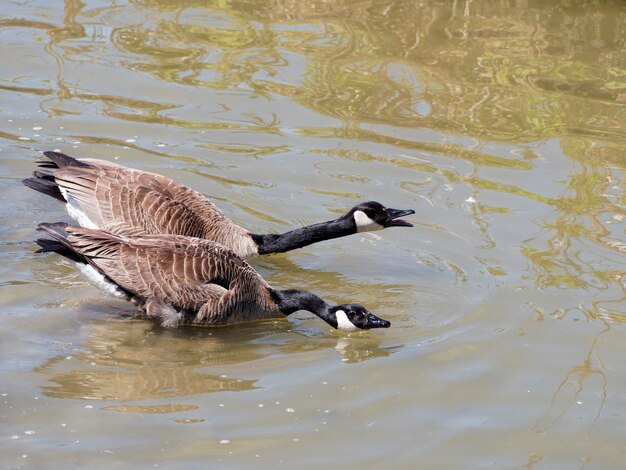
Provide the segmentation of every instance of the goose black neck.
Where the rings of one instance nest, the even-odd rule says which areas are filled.
[[[306,310],[318,316],[332,326],[337,328],[337,323],[336,318],[330,313],[330,305],[316,295],[310,292],[290,289],[281,291],[270,289],[270,295],[280,311],[286,316],[300,310]]]
[[[354,234],[357,230],[354,221],[349,217],[344,216],[334,220],[315,224],[296,229],[282,234],[251,234],[252,239],[258,245],[258,254],[280,253],[303,247],[317,242],[346,236]]]

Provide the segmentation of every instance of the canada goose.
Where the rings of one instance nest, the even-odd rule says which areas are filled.
[[[65,223],[41,223],[38,229],[50,235],[52,239],[37,239],[37,244],[42,248],[36,252],[55,252],[75,262],[80,270],[96,285],[112,295],[130,300],[143,308],[148,316],[165,326],[174,327],[180,324],[221,325],[267,318],[283,317],[300,310],[306,310],[313,313],[337,329],[346,330],[389,328],[390,322],[379,318],[359,304],[330,305],[314,294],[299,290],[275,290],[247,263],[230,250],[212,241],[176,235],[144,235],[130,238],[101,231],[70,226]]]
[[[413,227],[410,223],[399,218],[415,213],[413,210],[400,210],[388,208],[375,201],[365,202],[356,206],[337,219],[303,227],[281,234],[253,234],[232,222],[211,202],[199,193],[164,176],[129,168],[107,161],[91,159],[77,159],[58,152],[43,152],[50,161],[41,161],[33,176],[22,180],[26,186],[53,197],[65,203],[69,214],[80,226],[130,236],[145,234],[175,234],[201,238],[220,243],[243,257],[254,255],[284,252],[325,240],[346,236],[359,232],[378,230],[396,226]]]

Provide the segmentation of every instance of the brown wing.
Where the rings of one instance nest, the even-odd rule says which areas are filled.
[[[212,203],[199,193],[163,176],[106,163],[98,166],[98,160],[84,160],[89,162],[90,167],[65,167],[54,172],[55,182],[77,202],[80,208],[96,226],[108,231],[123,234],[153,233],[174,234],[205,238],[227,246],[243,256],[256,253],[256,247],[248,232],[231,221]]]
[[[68,226],[68,241],[77,252],[88,257],[91,263],[122,288],[145,300],[148,314],[160,318],[163,323],[170,326],[183,322],[187,323],[220,324],[278,315],[268,296],[268,285],[248,264],[228,249],[210,241],[179,236],[149,235],[130,239],[98,231]]]

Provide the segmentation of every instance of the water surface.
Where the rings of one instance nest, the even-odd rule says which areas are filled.
[[[626,453],[625,286],[626,8],[622,2],[406,1],[289,2],[164,0],[39,2],[6,1],[0,19],[0,160],[1,218],[0,441],[3,468],[188,468],[215,464],[219,468],[380,468],[622,468]],[[217,329],[187,328],[171,331],[132,317],[132,305],[102,296],[60,258],[33,254],[36,223],[68,219],[59,203],[21,186],[41,151],[52,148],[77,156],[102,158],[173,177],[211,197],[234,221],[255,232],[277,232],[335,217],[362,200],[378,200],[391,207],[416,209],[414,229],[394,229],[325,242],[289,253],[250,260],[275,287],[308,289],[335,303],[359,302],[393,323],[388,331],[339,333],[303,311],[284,321],[268,321]]]

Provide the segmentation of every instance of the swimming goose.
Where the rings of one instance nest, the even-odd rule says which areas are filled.
[[[232,222],[211,202],[199,193],[164,176],[97,159],[77,159],[58,152],[43,152],[50,161],[41,161],[33,176],[22,181],[26,186],[53,197],[65,203],[69,214],[82,227],[101,230],[129,236],[144,234],[177,234],[207,239],[221,244],[243,257],[254,255],[284,252],[322,241],[361,232],[379,230],[390,227],[413,227],[410,223],[399,218],[415,213],[413,210],[400,210],[388,208],[377,202],[370,201],[359,204],[337,219],[303,227],[281,234],[253,234]]]
[[[336,329],[345,330],[388,328],[391,322],[379,318],[359,304],[330,305],[313,293],[299,290],[275,290],[247,263],[232,251],[217,243],[207,240],[174,235],[143,235],[130,238],[101,231],[70,226],[65,223],[41,223],[38,229],[48,234],[52,239],[39,238],[36,242],[42,248],[36,252],[55,252],[75,262],[80,270],[96,285],[112,295],[130,300],[144,309],[148,317],[158,321],[164,326],[173,327],[183,324],[208,325],[222,325],[260,319],[283,317],[300,310],[312,312]]]

